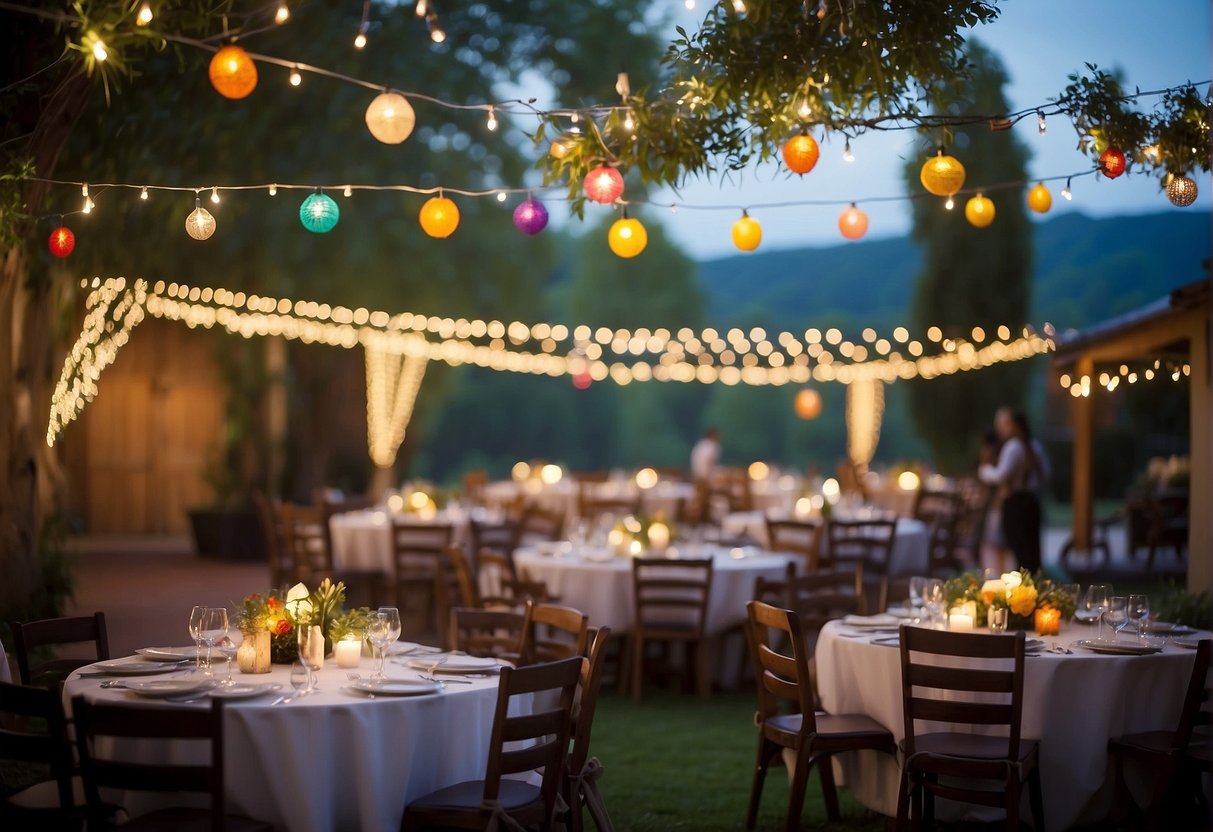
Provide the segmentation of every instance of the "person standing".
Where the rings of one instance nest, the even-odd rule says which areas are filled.
[[[996,463],[980,466],[979,475],[982,481],[998,487],[1002,498],[1000,515],[1003,540],[1017,560],[1020,567],[1035,571],[1041,568],[1042,494],[1049,475],[1049,465],[1042,446],[1033,438],[1027,416],[1005,407],[998,410],[995,419],[995,429],[1003,443]]]
[[[712,479],[720,459],[720,448],[719,433],[716,428],[708,428],[692,449],[690,463],[691,480],[695,489],[691,514],[696,522],[705,522],[708,518],[710,497],[712,490]]]

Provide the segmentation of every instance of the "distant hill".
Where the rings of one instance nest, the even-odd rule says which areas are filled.
[[[710,320],[726,323],[761,324],[769,328],[795,330],[810,324],[838,325],[846,329],[871,325],[881,330],[905,322],[915,282],[922,265],[922,251],[909,237],[735,256],[699,263],[699,280],[710,300]],[[1128,217],[1095,218],[1070,213],[1034,225],[1034,322],[1051,321],[1060,328],[1080,327],[1150,302],[1174,288],[1206,276],[1201,263],[1211,255],[1211,213],[1174,211]]]

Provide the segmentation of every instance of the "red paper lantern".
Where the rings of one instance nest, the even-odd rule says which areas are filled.
[[[71,254],[74,249],[75,243],[75,237],[73,232],[66,226],[59,226],[52,231],[48,241],[48,247],[53,256],[60,258],[66,258]]]
[[[863,237],[868,230],[869,222],[867,215],[853,203],[843,211],[838,220],[838,225],[841,235],[850,240],[857,240]]]
[[[579,390],[586,390],[592,385],[592,377],[588,370],[573,374],[572,382],[574,387]]]
[[[1114,146],[1110,146],[1101,153],[1099,160],[1099,170],[1108,178],[1113,179],[1122,175],[1126,169],[1126,158],[1124,153]]]
[[[819,148],[817,142],[808,133],[801,133],[789,140],[782,148],[783,159],[788,168],[798,174],[803,175],[811,171],[815,166],[819,158]]]
[[[808,421],[816,419],[822,412],[822,399],[817,390],[806,386],[798,392],[794,399],[794,409],[798,418]]]
[[[611,204],[617,201],[623,193],[624,187],[623,178],[617,170],[609,165],[602,165],[588,172],[584,180],[584,189],[587,196],[592,201],[603,204]]]

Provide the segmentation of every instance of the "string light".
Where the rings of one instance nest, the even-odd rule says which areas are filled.
[[[367,45],[367,34],[369,31],[369,19],[371,0],[364,0],[364,2],[361,19],[358,31],[354,40],[354,48],[361,50]]]
[[[367,36],[364,30],[360,29],[355,38],[353,43],[355,48],[361,50],[367,45]]]
[[[136,17],[136,24],[139,26],[147,26],[153,19],[153,11],[148,2],[143,2],[140,7]]]
[[[634,132],[635,128],[635,123],[632,110],[630,108],[627,112],[623,121],[623,128],[630,133]]]
[[[277,184],[270,184],[267,189],[268,195],[272,197],[277,195],[278,188]]]
[[[415,12],[416,16],[420,18],[424,18],[428,11],[428,5],[427,0],[420,0],[416,3]]]
[[[849,163],[854,162],[855,158],[851,146],[850,138],[848,136],[845,141],[843,155],[843,160]]]
[[[286,23],[290,16],[289,8],[285,2],[281,2],[278,7],[275,14],[275,23],[280,25]]]
[[[446,39],[445,31],[440,26],[437,14],[431,10],[426,16],[426,24],[432,41],[436,44],[442,44]]]
[[[96,38],[93,42],[92,49],[92,53],[95,59],[99,62],[105,62],[108,58],[108,52],[105,44],[100,38]]]
[[[347,184],[343,190],[343,196],[347,198],[352,197],[353,190],[351,185]]]
[[[297,87],[301,85],[302,81],[302,76],[297,66],[292,68],[289,77],[289,83],[293,86]]]
[[[141,188],[140,195],[140,200],[147,201],[149,197],[148,189],[146,185]]]
[[[693,10],[695,7],[695,0],[685,0],[684,5],[687,10]]]
[[[486,126],[489,131],[496,131],[498,127],[498,122],[495,113],[495,111],[491,106],[488,111]]]
[[[945,202],[945,208],[949,211],[953,210],[955,204],[954,200],[952,196],[948,196]]]
[[[739,17],[743,18],[747,13],[747,7],[744,0],[732,0],[732,7],[735,14]]]
[[[1046,135],[1047,131],[1047,127],[1046,118],[1043,112],[1038,110],[1037,112],[1038,122],[1038,133],[1042,136]]]
[[[220,199],[217,186],[213,186],[210,199],[213,204],[219,204]]]
[[[1066,184],[1060,192],[1062,197],[1068,201],[1072,201],[1073,197],[1071,186],[1071,178],[1067,178]]]

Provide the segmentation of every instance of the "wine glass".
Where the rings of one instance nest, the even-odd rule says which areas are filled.
[[[211,665],[212,659],[212,650],[220,645],[227,635],[228,625],[227,609],[222,607],[205,607],[203,612],[199,634],[206,648],[204,675],[211,678],[213,674]]]
[[[386,659],[387,648],[398,640],[402,632],[402,625],[399,611],[397,607],[379,607],[376,613],[385,615],[389,627],[388,642],[384,651]]]
[[[1108,599],[1108,605],[1103,614],[1101,621],[1106,620],[1113,630],[1112,640],[1115,641],[1120,633],[1128,623],[1129,619],[1128,614],[1127,598],[1123,596],[1113,596]]]
[[[195,672],[199,672],[202,667],[202,642],[201,631],[203,623],[203,614],[207,607],[195,605],[192,609],[190,616],[188,625],[190,634],[195,643],[196,650],[195,657]]]
[[[298,622],[296,626],[296,637],[298,649],[299,661],[306,671],[306,685],[301,694],[309,694],[317,689],[314,672],[316,668],[312,663],[311,654],[313,649],[311,628],[306,622]]]
[[[921,576],[915,576],[910,578],[909,585],[909,605],[911,614],[922,609],[924,605],[924,594],[928,578]]]
[[[1148,596],[1141,594],[1132,594],[1127,597],[1127,617],[1134,625],[1139,638],[1144,638],[1147,632],[1150,610]]]
[[[944,616],[944,607],[945,603],[944,592],[944,583],[941,579],[933,578],[928,578],[923,589],[923,600],[932,626],[945,621]]]
[[[295,696],[306,695],[311,673],[311,669],[303,659],[292,664],[289,679],[291,685],[295,692]]]
[[[383,679],[387,677],[384,671],[387,647],[392,640],[391,635],[391,625],[388,615],[382,612],[378,612],[369,619],[366,631],[367,638],[371,643],[379,662],[377,669],[372,675],[372,679]]]
[[[1080,598],[1076,606],[1075,619],[1082,623],[1091,624],[1099,621],[1107,602],[1111,587],[1105,584],[1092,584]],[[1100,634],[1102,637],[1102,624]]]
[[[218,684],[223,687],[230,687],[236,684],[232,678],[232,665],[238,650],[238,646],[229,638],[224,638],[219,647],[220,653],[225,657],[227,665],[227,670],[226,679]]]

